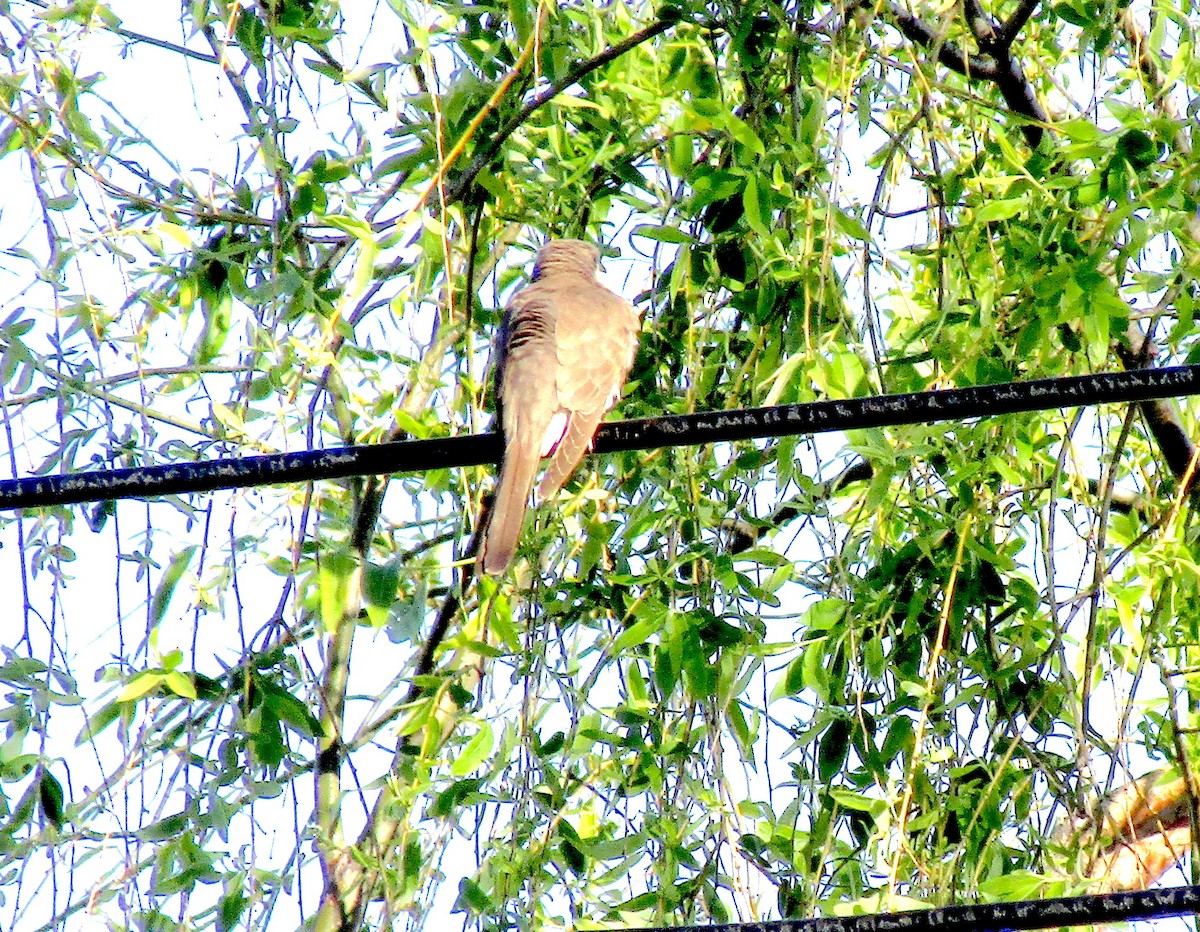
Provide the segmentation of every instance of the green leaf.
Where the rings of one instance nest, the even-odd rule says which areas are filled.
[[[286,724],[303,737],[312,738],[322,733],[320,722],[305,703],[295,695],[274,685],[263,684],[264,700],[266,706],[282,723]]]
[[[743,710],[738,702],[733,702],[726,709],[726,720],[737,743],[740,755],[743,761],[749,763],[755,761],[754,736],[745,717]]]
[[[364,571],[364,597],[369,611],[373,609],[383,610],[386,616],[386,610],[390,608],[396,599],[399,582],[399,563],[393,560],[383,564],[368,564]]]
[[[693,209],[697,211],[713,203],[731,198],[741,193],[747,183],[744,176],[729,171],[717,170],[706,170],[692,180],[693,198]]]
[[[125,708],[118,699],[104,706],[98,711],[89,716],[87,722],[77,735],[75,743],[78,746],[93,740],[123,714]]]
[[[1126,162],[1136,171],[1142,171],[1159,160],[1162,152],[1162,147],[1154,142],[1146,132],[1138,129],[1130,129],[1121,135],[1118,140],[1115,151],[1116,156]]]
[[[162,575],[151,600],[150,611],[150,624],[155,627],[163,620],[176,586],[187,570],[198,547],[192,545],[180,549],[172,558]]]
[[[452,775],[462,777],[476,769],[486,759],[493,749],[495,738],[493,730],[487,722],[480,722],[478,731],[455,758],[450,768]]]
[[[237,435],[245,434],[245,423],[239,414],[226,405],[215,401],[212,405],[212,413],[218,422]]]
[[[64,792],[60,782],[51,774],[44,769],[40,775],[38,785],[39,804],[43,817],[56,828],[60,828],[64,821]]]
[[[690,244],[695,242],[694,238],[675,227],[667,226],[653,226],[646,224],[642,224],[635,227],[630,231],[630,235],[642,237],[660,242],[673,243],[685,243]]]
[[[17,657],[0,666],[0,681],[13,686],[30,687],[37,685],[37,679],[50,670],[47,664],[37,659]]]
[[[796,696],[805,688],[804,675],[804,653],[791,660],[785,669],[784,677],[776,685],[771,696],[772,701],[782,698]]]
[[[1063,895],[1063,880],[1048,877],[1026,870],[1016,870],[1011,873],[984,880],[979,885],[980,892],[990,901],[997,902],[1028,900],[1036,900]]]
[[[462,878],[459,884],[459,892],[451,912],[466,912],[477,915],[488,915],[494,912],[495,906],[492,900],[482,888],[474,881],[469,878]]]
[[[975,211],[975,218],[978,223],[987,223],[1010,219],[1020,214],[1028,209],[1028,203],[1024,198],[1017,199],[1006,199],[990,201]]]
[[[322,556],[318,575],[322,624],[325,631],[332,632],[338,627],[351,608],[348,601],[351,592],[350,581],[357,568],[357,561],[348,550],[333,550]]]
[[[826,663],[827,659],[827,641],[823,639],[808,645],[801,654],[800,663],[801,682],[804,688],[812,690],[823,700],[828,701],[830,689],[830,680]]]
[[[870,232],[860,219],[843,210],[838,210],[833,213],[834,219],[840,231],[854,239],[863,242],[870,242],[871,238]]]
[[[357,217],[345,214],[333,215],[326,215],[320,217],[319,222],[325,225],[349,234],[361,242],[375,245],[374,232],[369,223]]]
[[[244,881],[239,874],[237,885],[227,883],[225,894],[219,899],[218,906],[217,927],[219,932],[230,932],[238,926],[239,921],[251,902],[245,895],[241,885]]]
[[[159,841],[179,836],[188,826],[190,821],[186,812],[180,812],[175,814],[161,818],[149,825],[144,827],[137,832],[137,837],[143,841],[148,842]]]
[[[308,58],[304,60],[305,66],[317,73],[336,81],[341,82],[344,77],[344,73],[341,67],[320,60]]]
[[[621,633],[613,644],[612,651],[613,655],[620,655],[633,646],[646,643],[650,637],[660,630],[662,623],[661,618],[653,617],[638,621]]]
[[[197,698],[195,686],[190,675],[174,671],[165,674],[163,682],[170,691],[180,697],[193,700]]]
[[[132,702],[157,689],[161,686],[166,676],[163,672],[152,671],[139,674],[129,681],[117,696],[116,702]]]
[[[765,145],[749,124],[725,110],[723,114],[725,118],[725,127],[732,137],[751,153],[760,157],[766,154]]]
[[[761,236],[769,238],[772,221],[769,190],[762,181],[760,176],[754,175],[747,179],[743,197],[745,210],[745,217],[752,230]]]
[[[436,818],[447,818],[454,814],[459,807],[466,801],[477,794],[483,781],[476,779],[463,779],[457,781],[438,795],[431,805],[430,814]]]
[[[818,747],[818,775],[822,782],[829,783],[844,768],[849,752],[849,741],[850,727],[847,720],[839,716],[833,719],[820,739]]]

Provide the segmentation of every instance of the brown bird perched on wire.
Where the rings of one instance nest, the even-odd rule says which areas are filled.
[[[567,481],[588,449],[601,419],[619,398],[636,351],[641,320],[632,305],[597,281],[600,253],[594,245],[580,240],[550,240],[538,251],[531,282],[509,301],[497,338],[494,362],[498,416],[504,440],[504,452],[488,525],[477,561],[484,574],[501,575],[512,561],[529,497],[542,458],[551,457],[536,494],[540,502],[550,497]]]

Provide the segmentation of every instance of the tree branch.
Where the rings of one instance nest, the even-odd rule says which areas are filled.
[[[134,43],[149,45],[209,64],[220,64],[221,59],[219,55],[196,51],[175,43],[130,30],[120,26],[109,25],[103,18],[93,18],[92,22],[100,28]],[[41,0],[26,0],[32,5],[44,11],[50,10],[50,4]]]
[[[1038,7],[1039,0],[1021,0],[1020,4],[1007,21],[1002,24],[999,31],[998,40],[1007,46],[1011,45],[1020,31],[1028,22]]]
[[[963,0],[964,14],[968,28],[982,51],[986,53],[991,52],[998,39],[996,28],[992,19],[983,9],[978,0]]]
[[[1196,446],[1183,424],[1176,403],[1170,399],[1147,400],[1139,404],[1139,410],[1169,469],[1176,481],[1184,481],[1189,474],[1193,477],[1189,492],[1195,491],[1197,484],[1192,464],[1197,454]],[[1130,345],[1117,344],[1116,351],[1126,369],[1143,368],[1158,350],[1153,343],[1132,321],[1125,335]]]
[[[983,54],[970,55],[919,18],[894,3],[888,7],[889,13],[900,32],[908,39],[933,51],[941,64],[971,80],[984,80],[995,84],[1011,113],[1033,122],[1020,126],[1027,142],[1034,149],[1040,144],[1044,131],[1039,124],[1050,122],[1032,86],[1028,82],[1019,63],[1011,54],[1011,45],[1016,32],[1010,33],[1007,25],[998,32],[992,21],[976,0],[964,0],[964,10],[968,25]]]
[[[935,52],[939,62],[957,73],[972,79],[995,80],[997,73],[995,63],[990,58],[967,54],[954,43],[948,40],[919,18],[893,3],[888,8],[895,25],[906,38]]]
[[[1035,122],[1021,125],[1021,129],[1030,147],[1035,149],[1041,142],[1044,131],[1040,124],[1049,123],[1049,118],[1042,106],[1034,89],[1027,79],[1018,60],[1010,55],[1007,47],[996,57],[1000,73],[995,82],[997,87],[1011,112]]]

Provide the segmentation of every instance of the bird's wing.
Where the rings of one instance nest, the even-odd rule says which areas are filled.
[[[631,304],[598,283],[593,282],[586,288],[564,289],[557,297],[555,304],[559,308],[556,344],[557,354],[557,375],[556,382],[559,405],[569,411],[608,410],[618,399],[636,351],[640,319]]]
[[[544,501],[554,495],[574,472],[590,445],[600,421],[607,409],[601,409],[588,412],[571,412],[564,433],[537,488],[537,501]]]
[[[538,489],[538,498],[543,500],[554,494],[574,471],[589,447],[599,422],[619,397],[636,351],[639,322],[638,314],[627,301],[593,281],[582,287],[561,288],[555,303],[558,309],[556,388],[558,406],[568,414],[566,426]]]

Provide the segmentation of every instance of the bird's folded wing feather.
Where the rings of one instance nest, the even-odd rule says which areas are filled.
[[[572,412],[568,420],[565,431],[537,488],[537,499],[542,502],[551,497],[560,489],[577,467],[590,445],[605,409],[588,412]]]
[[[574,471],[588,448],[600,421],[619,396],[633,359],[637,344],[638,316],[629,303],[596,282],[586,287],[564,291],[557,296],[556,385],[558,406],[569,413],[567,425],[538,489],[538,498],[543,500],[554,494]]]

